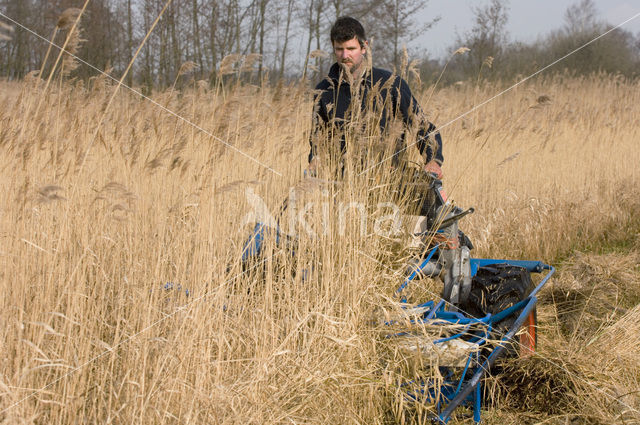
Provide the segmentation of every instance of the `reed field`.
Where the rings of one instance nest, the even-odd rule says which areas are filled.
[[[259,207],[275,215],[292,187],[323,184],[303,177],[307,159],[312,103],[309,85],[207,85],[194,82],[144,98],[100,77],[85,83],[55,80],[49,86],[33,77],[21,82],[0,82],[0,394],[0,424],[142,423],[209,424],[358,424],[426,423],[432,405],[408,405],[401,382],[426,374],[428,360],[410,358],[389,346],[375,317],[398,308],[394,292],[402,280],[402,264],[407,255],[402,237],[373,231],[380,204],[392,200],[395,180],[402,178],[386,162],[363,174],[354,173],[314,194],[309,217],[326,207],[328,220],[324,232],[309,218],[316,236],[301,238],[293,258],[282,245],[269,244],[265,260],[243,270],[239,257]],[[465,113],[507,87],[484,82],[423,89],[414,92],[430,120],[443,128],[445,188],[457,205],[477,210],[460,224],[475,245],[474,256],[539,260],[558,266],[558,273],[539,295],[538,355],[505,362],[500,376],[487,379],[488,404],[482,409],[485,424],[640,424],[640,151],[640,85],[617,77],[604,75],[581,78],[560,75],[528,81],[471,112]],[[356,213],[336,223],[335,209],[357,202],[367,211],[365,227]],[[411,296],[437,298],[437,283],[419,281]],[[471,419],[458,415],[450,423],[471,423]]]

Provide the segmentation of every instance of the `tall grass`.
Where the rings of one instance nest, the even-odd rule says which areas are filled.
[[[346,235],[333,223],[315,239],[302,239],[294,263],[276,246],[269,247],[268,261],[240,276],[241,243],[251,229],[242,219],[252,210],[246,190],[258,194],[274,214],[306,166],[311,105],[308,91],[297,86],[275,88],[246,86],[212,92],[202,85],[176,93],[155,93],[156,101],[281,173],[282,177],[252,162],[181,120],[169,116],[149,102],[130,93],[120,92],[96,129],[115,86],[98,77],[85,86],[78,82],[43,91],[35,82],[2,83],[0,117],[0,274],[1,278],[0,419],[6,423],[386,423],[402,414],[404,401],[396,380],[405,360],[385,346],[372,319],[376,311],[393,309],[393,292],[399,283],[397,242],[361,231],[355,213],[346,224]],[[634,239],[628,233],[638,231],[638,105],[640,96],[637,85],[615,77],[566,79],[559,77],[527,83],[443,129],[446,188],[460,206],[476,206],[476,213],[461,224],[478,248],[476,254],[551,261],[570,257],[573,251]],[[432,121],[443,125],[495,92],[497,87],[457,86],[436,91],[426,108]],[[636,371],[619,384],[619,393],[637,391],[639,361],[625,350],[626,331],[637,328],[634,309],[617,322],[594,321],[593,332],[603,336],[591,347],[618,347],[627,365]],[[371,207],[391,196],[388,188],[372,192],[374,174],[355,177],[314,197],[331,209],[355,200]],[[598,422],[616,418],[615,403],[579,380],[570,390],[581,401],[592,395],[597,407],[588,414]],[[551,309],[542,313],[544,348],[577,340],[563,332]],[[612,382],[600,376],[596,365],[584,361],[582,377],[597,385]],[[620,396],[637,408],[637,394]],[[576,342],[574,355],[588,358]],[[34,108],[42,98],[46,108]],[[549,291],[548,306],[556,302]],[[560,357],[548,348],[545,355]]]

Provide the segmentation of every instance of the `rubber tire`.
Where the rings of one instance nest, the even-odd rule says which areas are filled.
[[[532,288],[532,282],[529,271],[525,268],[502,263],[479,268],[472,281],[472,286],[469,297],[463,309],[470,314],[476,317],[483,317],[489,314],[495,314],[518,303],[527,297]],[[521,344],[515,343],[506,346],[506,356],[513,357],[524,354],[529,354],[535,350],[536,338],[536,314],[534,309],[528,316],[523,326],[527,331],[516,340]],[[504,336],[512,326],[518,315],[512,315],[495,324],[495,329],[499,336]]]

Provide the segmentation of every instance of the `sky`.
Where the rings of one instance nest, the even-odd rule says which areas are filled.
[[[490,0],[428,0],[426,6],[420,13],[419,21],[427,22],[440,15],[441,20],[410,45],[426,50],[429,56],[439,58],[446,55],[447,48],[453,45],[456,38],[456,32],[461,35],[470,30],[474,23],[472,7],[481,7],[489,4]],[[511,0],[509,4],[509,20],[507,24],[507,29],[511,41],[531,42],[555,29],[559,29],[563,24],[565,11],[571,5],[576,4],[580,0]],[[594,0],[595,5],[603,20],[616,26],[640,12],[640,0]],[[621,27],[637,35],[640,34],[640,15]]]

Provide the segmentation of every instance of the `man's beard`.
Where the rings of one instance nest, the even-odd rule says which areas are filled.
[[[357,64],[352,61],[345,62],[341,61],[339,63],[343,71],[348,72],[351,74],[355,75],[356,72],[362,64],[363,63]]]
[[[352,73],[351,68],[348,63],[345,63],[341,61],[338,63],[341,69],[341,79],[344,79],[348,84],[352,84],[354,80],[353,74]]]
[[[353,68],[354,64],[351,62],[344,62],[342,61],[338,63],[341,67],[343,71],[351,72],[351,71]]]

